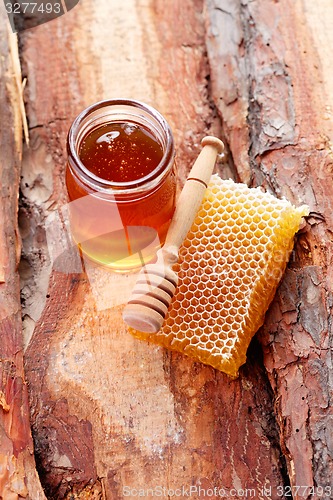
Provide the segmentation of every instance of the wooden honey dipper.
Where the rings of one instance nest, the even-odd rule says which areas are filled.
[[[161,327],[175,291],[178,281],[178,277],[171,267],[177,262],[179,249],[191,227],[202,202],[203,197],[213,171],[217,155],[222,153],[224,149],[223,141],[211,136],[206,136],[201,143],[203,147],[191,170],[181,193],[169,228],[164,246],[157,253],[157,263],[147,264],[141,270],[129,301],[123,312],[123,319],[131,327],[139,331],[150,333],[156,333]]]

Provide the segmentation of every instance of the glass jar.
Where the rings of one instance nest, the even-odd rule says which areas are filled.
[[[103,101],[92,105],[79,114],[69,130],[67,141],[68,160],[66,174],[66,182],[69,199],[69,211],[72,236],[84,255],[93,261],[117,271],[128,271],[137,269],[154,258],[156,252],[164,243],[175,207],[176,181],[174,158],[175,154],[173,137],[170,127],[162,115],[152,107],[138,101],[118,99]],[[117,182],[107,180],[98,176],[83,164],[80,157],[80,148],[83,140],[97,128],[113,123],[141,127],[147,131],[161,147],[163,156],[155,169],[139,178],[133,180]]]

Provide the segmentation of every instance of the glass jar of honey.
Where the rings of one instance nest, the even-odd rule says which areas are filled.
[[[159,247],[164,243],[166,235],[175,208],[176,178],[174,160],[174,143],[171,129],[162,115],[152,107],[138,101],[118,99],[99,102],[84,110],[74,121],[69,131],[67,142],[68,160],[66,174],[66,182],[69,199],[69,213],[72,236],[84,255],[95,262],[117,271],[125,272],[137,269],[153,259]]]

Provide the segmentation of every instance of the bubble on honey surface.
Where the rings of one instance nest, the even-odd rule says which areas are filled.
[[[138,126],[134,124],[131,124],[127,123],[123,125],[122,126],[122,127],[126,135],[130,136],[131,135],[138,129]]]
[[[243,184],[237,184],[230,180],[223,180],[217,175],[213,175],[198,214],[179,252],[179,260],[174,268],[178,275],[178,285],[161,330],[155,334],[147,334],[130,329],[131,333],[135,336],[181,352],[223,371],[232,377],[236,377],[240,366],[246,361],[246,352],[252,337],[263,323],[266,312],[281,278],[293,247],[293,241],[303,216],[310,212],[307,206],[296,208],[284,199],[280,200],[258,188],[249,188]]]
[[[116,131],[111,131],[104,134],[98,138],[97,137],[96,143],[99,144],[106,143],[111,144],[113,140],[120,136],[120,132]]]

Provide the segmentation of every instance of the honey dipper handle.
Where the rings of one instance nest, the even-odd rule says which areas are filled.
[[[223,152],[224,148],[223,142],[217,138],[210,136],[206,136],[201,142],[203,148],[195,162],[191,170],[178,200],[175,212],[172,219],[163,250],[164,257],[171,262],[177,261],[178,255],[178,251],[192,225],[195,217],[202,202],[203,197],[214,168],[217,155]]]

